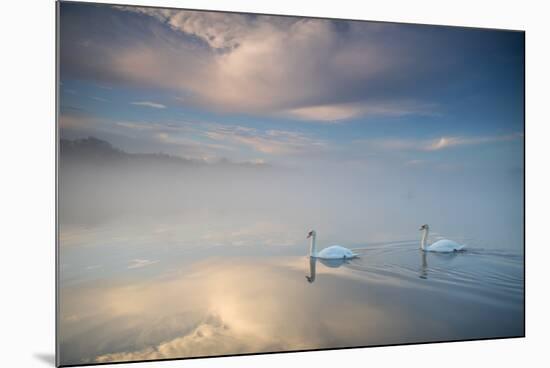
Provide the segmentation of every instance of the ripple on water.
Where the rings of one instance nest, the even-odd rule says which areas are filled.
[[[407,283],[410,287],[427,288],[443,293],[451,293],[466,298],[475,299],[482,302],[494,304],[506,304],[516,307],[523,304],[523,255],[516,253],[494,249],[486,249],[476,246],[474,241],[463,239],[463,243],[468,244],[468,248],[464,251],[450,254],[426,253],[419,250],[417,241],[405,241],[381,243],[354,250],[361,256],[352,260],[345,266],[352,272],[367,274],[370,279],[382,282],[396,282]]]

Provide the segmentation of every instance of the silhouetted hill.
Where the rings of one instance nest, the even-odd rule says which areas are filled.
[[[126,154],[122,151],[115,148],[109,143],[94,137],[88,137],[88,138],[73,140],[61,139],[60,144],[60,155],[61,159],[87,160],[92,161],[115,160],[121,159]]]

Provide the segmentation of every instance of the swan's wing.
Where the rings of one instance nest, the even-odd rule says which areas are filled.
[[[337,245],[333,245],[322,250],[318,253],[318,257],[321,258],[325,258],[329,259],[331,258],[335,259],[344,258],[351,258],[355,255],[350,250],[344,247]]]
[[[341,255],[341,252],[337,249],[341,247],[337,246],[333,246],[335,245],[322,249],[322,250],[318,252],[318,257],[323,258],[338,258],[339,255]]]

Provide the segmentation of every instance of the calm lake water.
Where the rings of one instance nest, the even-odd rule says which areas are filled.
[[[468,245],[467,251],[455,254],[426,254],[419,250],[419,233],[413,228],[410,239],[379,242],[366,240],[362,243],[344,244],[359,253],[360,257],[345,263],[313,260],[307,256],[306,228],[303,240],[297,240],[283,231],[266,239],[260,235],[268,232],[266,223],[256,224],[251,231],[213,232],[184,220],[162,221],[156,218],[138,219],[127,217],[123,220],[84,225],[62,223],[60,262],[60,339],[62,364],[189,357],[264,352],[514,336],[524,335],[523,282],[523,258],[522,245],[503,247],[482,240],[455,236],[451,238]],[[318,229],[318,248],[333,244],[323,240],[323,231]]]

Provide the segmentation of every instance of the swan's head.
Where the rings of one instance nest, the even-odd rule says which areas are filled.
[[[429,225],[427,224],[422,225],[419,229],[420,231],[424,230],[428,230],[429,229]]]
[[[316,234],[315,230],[311,230],[308,234],[306,238],[307,239],[316,235]]]

